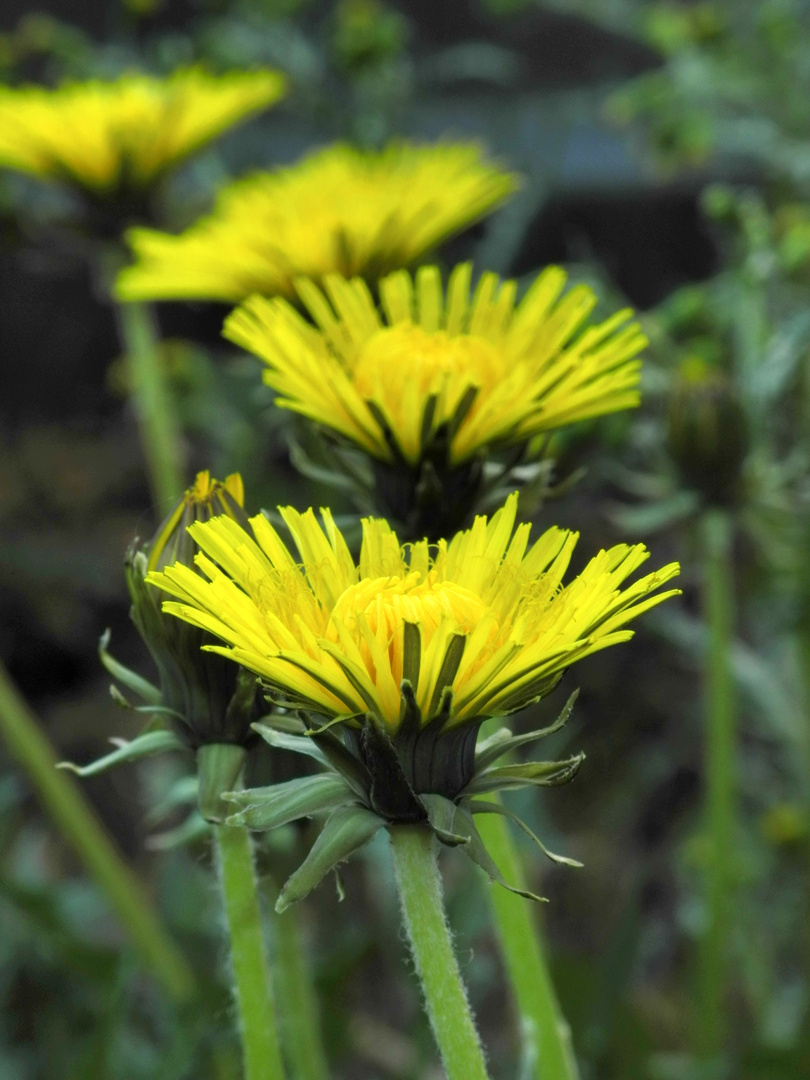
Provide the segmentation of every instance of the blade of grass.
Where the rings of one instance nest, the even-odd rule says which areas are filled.
[[[167,935],[138,880],[122,859],[80,788],[70,775],[57,769],[57,757],[34,716],[0,663],[0,729],[14,758],[19,762],[59,830],[72,846],[115,912],[134,949],[173,995],[181,999],[189,997],[193,989],[193,978],[185,959]]]

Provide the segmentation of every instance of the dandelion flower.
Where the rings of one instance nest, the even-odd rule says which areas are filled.
[[[275,103],[285,92],[285,78],[275,71],[234,72],[218,76],[193,67],[178,70],[166,77],[130,72],[113,81],[68,82],[53,90],[37,86],[0,89],[0,166],[28,173],[41,178],[68,182],[101,197],[121,189],[141,191],[201,146],[241,120]]]
[[[146,229],[134,229],[127,235],[137,261],[118,276],[117,295],[122,300],[175,299],[204,299],[238,302],[252,294],[295,296],[294,281],[300,274],[319,280],[328,274],[359,275],[371,281],[399,267],[410,265],[447,238],[494,210],[516,188],[516,178],[485,159],[478,144],[440,143],[433,145],[397,143],[378,153],[361,151],[344,144],[330,145],[292,166],[250,176],[222,190],[213,213],[177,236]]]
[[[380,281],[381,315],[364,281],[329,275],[321,292],[310,280],[297,283],[301,299],[317,326],[316,330],[283,299],[250,298],[226,320],[225,336],[260,357],[266,365],[264,380],[280,394],[277,403],[304,415],[354,443],[378,460],[418,464],[440,437],[446,444],[450,467],[463,463],[483,449],[496,450],[584,419],[636,406],[639,402],[640,352],[648,342],[625,308],[598,325],[584,326],[597,300],[591,288],[581,284],[563,294],[567,274],[554,266],[541,273],[522,300],[515,305],[516,284],[485,273],[471,296],[471,265],[462,263],[452,272],[444,298],[438,267],[422,267],[413,280],[407,271],[400,270]]]
[[[298,551],[297,559],[264,516],[251,518],[253,536],[227,516],[192,525],[189,532],[200,549],[195,570],[178,563],[146,579],[174,598],[163,610],[224,642],[208,648],[252,670],[283,706],[303,710],[312,732],[301,752],[318,752],[341,776],[309,786],[332,809],[356,805],[379,816],[381,824],[430,819],[440,837],[453,835],[454,808],[470,796],[506,787],[563,782],[577,770],[581,756],[564,762],[494,767],[493,762],[512,745],[507,740],[476,753],[477,734],[484,719],[512,714],[548,694],[568,666],[592,653],[633,637],[626,624],[678,590],[655,591],[679,572],[674,563],[621,587],[649,556],[643,545],[619,545],[594,557],[568,586],[562,582],[577,539],[576,534],[552,527],[529,547],[529,524],[515,526],[516,494],[489,519],[478,516],[472,528],[434,546],[424,541],[403,547],[386,521],[365,518],[359,563],[354,561],[328,510],[321,526],[313,514],[280,509]],[[282,793],[247,821],[254,826],[290,812]],[[264,802],[247,791],[241,798],[250,806]]]

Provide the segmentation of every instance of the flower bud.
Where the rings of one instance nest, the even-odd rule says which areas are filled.
[[[249,739],[251,722],[256,719],[257,694],[255,678],[216,653],[204,651],[204,646],[218,643],[209,633],[163,614],[162,607],[163,595],[159,589],[145,582],[147,572],[179,562],[193,569],[197,546],[186,531],[194,521],[206,521],[218,515],[228,515],[250,531],[243,509],[243,489],[241,477],[232,474],[223,482],[212,480],[207,472],[201,472],[160,527],[145,552],[133,545],[127,556],[126,575],[132,602],[131,615],[158,668],[164,707],[170,709],[181,737],[194,750],[210,744],[242,745]]]
[[[708,503],[724,505],[734,502],[739,493],[743,464],[748,450],[748,433],[744,414],[732,384],[720,371],[708,367],[699,359],[691,358],[682,365],[675,382],[668,409],[668,445],[686,483],[701,494]]]

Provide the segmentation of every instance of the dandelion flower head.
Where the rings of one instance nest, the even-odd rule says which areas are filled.
[[[252,294],[295,296],[294,279],[302,274],[318,280],[333,272],[375,280],[390,271],[412,263],[443,241],[492,211],[516,188],[517,178],[486,159],[475,143],[410,144],[402,142],[378,152],[363,151],[338,143],[314,153],[295,165],[253,175],[222,190],[213,213],[176,237],[150,229],[134,229],[127,235],[137,261],[119,274],[117,294],[123,300],[164,299],[206,299],[238,302]]]
[[[628,622],[675,593],[655,591],[679,572],[674,563],[621,587],[649,556],[643,545],[619,545],[598,554],[570,584],[562,584],[578,536],[552,527],[530,546],[528,524],[515,525],[517,498],[514,494],[491,518],[477,517],[472,527],[433,547],[425,541],[403,547],[385,520],[364,519],[360,558],[356,564],[329,511],[322,511],[322,526],[311,510],[302,514],[289,507],[280,511],[297,547],[297,559],[263,515],[250,519],[253,537],[226,515],[192,525],[190,532],[200,549],[195,570],[177,563],[147,579],[174,598],[163,609],[223,641],[214,649],[254,672],[288,705],[352,724],[371,714],[395,737],[402,718],[403,687],[410,687],[423,725],[442,715],[447,728],[513,712],[547,694],[571,662],[632,637]]]
[[[285,93],[285,78],[271,69],[213,75],[198,67],[181,68],[165,78],[130,71],[113,81],[66,82],[54,90],[39,86],[7,87],[0,89],[0,166],[28,173],[41,178],[66,181],[100,196],[122,187],[138,191],[153,183],[161,174],[237,122],[273,104]]]
[[[483,448],[497,450],[574,422],[636,406],[639,401],[640,359],[647,340],[627,308],[594,325],[586,325],[597,298],[588,286],[578,285],[564,293],[566,273],[556,266],[545,269],[517,304],[515,283],[484,273],[472,293],[470,264],[459,264],[450,276],[445,297],[438,267],[421,267],[414,278],[403,269],[380,281],[381,313],[364,281],[328,275],[322,290],[309,280],[298,281],[298,292],[316,328],[283,299],[250,298],[226,320],[225,336],[265,361],[264,379],[279,395],[277,403],[300,413],[357,445],[379,461],[417,463],[439,435],[449,441],[449,464],[463,463]]]

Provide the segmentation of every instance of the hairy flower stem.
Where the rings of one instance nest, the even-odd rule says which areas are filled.
[[[134,949],[175,997],[186,1000],[193,993],[193,976],[183,956],[166,934],[140,883],[121,858],[108,835],[73,778],[56,768],[57,759],[50,744],[2,665],[0,663],[0,729],[12,754],[20,764],[58,828],[72,846],[115,912]]]
[[[160,517],[178,499],[185,487],[183,480],[181,437],[170,394],[162,374],[158,338],[153,315],[148,306],[137,303],[119,303],[117,307],[119,330],[124,350],[130,389],[137,415],[141,441],[148,469],[154,502]]]
[[[730,661],[733,620],[732,528],[730,520],[724,511],[708,512],[701,523],[705,558],[704,575],[704,611],[710,635],[705,676],[706,712],[705,776],[707,859],[706,927],[700,943],[697,1045],[702,1057],[713,1057],[722,1052],[728,1033],[727,997],[729,978],[729,932],[733,915],[732,894],[734,883],[735,760],[736,754],[734,691]]]
[[[571,1043],[570,1029],[560,1010],[548,966],[540,929],[536,921],[536,912],[533,904],[503,888],[494,887],[488,890],[502,955],[523,1023],[529,1028],[528,1038],[534,1043],[532,1058],[536,1063],[534,1074],[538,1080],[578,1080],[579,1075]],[[485,846],[507,880],[521,888],[527,887],[524,869],[505,818],[494,814],[478,816],[477,825]]]
[[[248,830],[221,825],[215,828],[220,878],[230,943],[233,986],[243,1049],[245,1080],[285,1080],[279,1044],[273,996],[263,937],[261,913],[253,859],[252,842]]]
[[[444,910],[442,889],[432,832],[422,826],[395,825],[389,830],[396,878],[404,921],[418,974],[424,990],[426,1008],[449,1080],[489,1080],[481,1044],[458,967]]]

